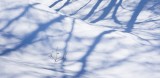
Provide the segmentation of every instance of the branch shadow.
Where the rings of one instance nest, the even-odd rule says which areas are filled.
[[[91,21],[91,23],[95,23],[99,21],[104,19],[111,11],[112,9],[115,5],[117,0],[111,0],[109,4],[103,9],[103,13],[97,18]]]
[[[33,4],[25,6],[25,7],[22,13],[20,13],[20,14],[9,21],[7,23],[4,27],[0,29],[0,32],[2,32],[6,29],[13,23],[18,20],[26,14],[30,9],[31,8],[36,5],[38,4],[36,3],[34,4]],[[17,9],[21,7],[22,6],[18,7],[20,6],[17,7],[8,9],[5,10],[12,10],[10,9],[14,10],[12,9]]]
[[[87,19],[91,16],[101,3],[103,0],[97,0],[96,4],[95,4],[91,10],[89,12],[82,20],[86,20]]]
[[[56,1],[49,6],[49,8],[51,8],[55,6],[57,4],[63,0],[58,0]]]
[[[100,42],[104,35],[114,32],[116,30],[108,30],[110,31],[105,31],[101,33],[96,37],[91,45],[88,49],[84,56],[79,60],[82,64],[81,69],[72,77],[75,78],[79,78],[84,74],[87,72],[85,68],[87,67],[87,60],[92,53],[93,51],[96,47],[99,42]]]
[[[115,6],[115,8],[112,15],[112,19],[113,19],[115,23],[120,24],[122,24],[118,19],[116,15],[119,8],[123,1],[124,0],[119,0],[119,1]]]
[[[74,12],[70,14],[71,16],[76,14],[85,7],[93,0],[89,0],[86,4]]]
[[[64,5],[59,8],[55,10],[58,11],[59,11],[66,6],[69,5],[70,1],[71,0],[67,0],[67,1],[63,4]]]
[[[39,33],[48,29],[51,25],[52,24],[56,22],[60,22],[64,17],[65,16],[60,16],[56,18],[51,20],[50,21],[46,23],[38,24],[39,27],[35,30],[29,34],[24,37],[19,44],[12,48],[6,49],[2,51],[1,50],[0,56],[5,55],[7,55],[14,51],[15,51],[21,48],[31,44],[34,39],[36,38]]]
[[[143,9],[146,4],[147,4],[148,0],[141,0],[135,9],[132,16],[131,17],[131,18],[128,22],[126,26],[127,28],[126,27],[125,32],[132,32],[132,30],[134,27],[134,25],[138,16]]]
[[[56,22],[60,22],[66,17],[64,16],[60,16],[58,17],[53,19],[45,23],[42,23],[38,24],[38,28],[34,30],[34,31],[29,34],[28,34],[22,39],[20,43],[15,46],[15,47],[3,50],[0,54],[0,56],[7,55],[11,53],[29,45],[32,44],[35,39],[39,33],[44,31],[46,30]],[[81,69],[77,72],[74,74],[72,78],[79,78],[81,77],[89,71],[87,70],[86,69],[89,56],[90,57],[94,50],[100,42],[104,36],[104,35],[109,34],[117,30],[108,30],[110,31],[105,31],[101,33],[95,38],[94,39],[93,43],[90,45],[85,53],[85,55],[80,58],[77,62],[81,62],[82,64]],[[151,20],[140,22],[136,22],[136,20],[140,13],[143,9],[145,5],[146,5],[148,1],[146,0],[141,0],[137,7],[135,9],[131,17],[126,26],[125,32],[130,33],[131,33],[134,27],[134,24],[138,24],[142,23],[160,21],[158,20]],[[122,0],[118,0],[120,1],[116,4],[116,1],[114,0],[112,0],[109,4],[104,10],[103,14],[98,18],[95,21],[96,23],[97,22],[104,19],[107,16],[114,6],[115,6],[112,16],[113,21],[119,24],[122,24],[121,21],[119,21],[116,15],[117,13],[118,7],[122,4]],[[61,66],[62,71],[58,71],[59,72],[63,73],[66,72],[63,67],[65,62],[66,62],[67,58],[66,57],[68,51],[69,45],[70,41],[71,43],[71,39],[73,36],[75,27],[74,29],[75,18],[74,20],[73,18],[71,29],[69,33],[68,34],[67,32],[68,36],[64,42],[65,42],[65,44],[63,50],[63,56]],[[108,65],[108,62],[103,63],[103,65],[107,65],[107,66],[100,67],[96,69],[92,70],[95,71],[97,71],[101,69],[107,69],[112,68],[118,66],[119,66],[125,62],[128,62],[130,58],[131,58],[137,55],[140,54],[144,53],[145,52],[140,52],[137,54],[136,53],[128,56],[123,59],[118,60],[113,62],[112,64]],[[83,20],[90,18],[95,11],[97,7],[98,7],[102,0],[98,0],[97,2],[87,15]],[[30,6],[28,6],[28,9],[26,6],[25,10],[21,13],[23,14],[18,15],[18,17],[17,17],[12,20],[17,20],[21,17],[26,14],[26,13],[29,9]],[[150,45],[150,46],[154,47],[150,49],[147,51],[150,52],[154,50],[158,53],[160,46],[156,46]],[[57,71],[53,68],[51,68],[39,67],[35,65],[34,67],[37,68],[54,71]],[[138,37],[137,38],[143,41],[145,41],[149,43],[149,39],[145,39],[140,37],[136,34],[134,35]],[[11,34],[9,35],[7,34],[2,35],[8,38],[11,37],[15,37],[15,36]],[[62,78],[69,78],[71,77],[64,74],[63,74]],[[55,6],[59,1],[56,1],[56,2],[51,5],[50,8]],[[68,5],[67,1],[59,10],[63,8]],[[154,35],[152,36],[158,37],[157,39],[157,43],[160,38],[159,35]],[[8,22],[7,26],[9,26],[15,21],[10,21],[12,22]],[[52,78],[54,77],[48,76],[44,78]],[[153,5],[154,7],[158,5],[160,3],[156,3],[158,4]],[[152,7],[148,10],[153,10]],[[140,31],[140,29],[137,29],[137,31]],[[3,30],[7,28],[5,25],[6,28],[3,28]],[[87,2],[86,6],[88,4]],[[80,7],[79,11],[81,9]],[[151,63],[146,63],[149,64]],[[94,20],[93,22],[94,24]]]

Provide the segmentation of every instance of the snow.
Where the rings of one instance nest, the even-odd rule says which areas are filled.
[[[135,1],[136,0],[127,1],[129,0],[124,0],[122,5],[125,5],[119,8],[117,15],[122,24],[118,24],[114,22],[112,17],[113,9],[106,18],[95,23],[92,23],[93,20],[101,15],[102,11],[98,11],[105,7],[105,2],[108,3],[111,1],[107,0],[103,0],[99,7],[95,10],[96,14],[91,15],[90,19],[83,20],[83,19],[98,0],[69,0],[74,2],[63,8],[57,12],[56,9],[62,5],[68,0],[63,0],[54,7],[48,8],[55,1],[49,0],[25,0],[27,1],[16,0],[2,1],[0,3],[0,68],[0,78],[65,78],[65,76],[68,78],[160,78],[160,40],[160,31],[159,27],[160,21],[159,22],[160,17],[159,15],[150,10],[142,10],[137,19],[132,32],[125,32],[126,25],[132,14],[133,7],[135,7],[139,0]],[[80,8],[90,1],[90,3],[81,9]],[[71,14],[80,9],[77,13],[72,15]],[[64,56],[67,60],[62,60]],[[60,60],[55,61],[56,57]]]

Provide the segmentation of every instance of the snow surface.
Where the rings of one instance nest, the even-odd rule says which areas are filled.
[[[60,3],[53,7],[49,8],[51,4],[59,0],[0,0],[0,78],[160,78],[160,20],[160,16],[157,10],[150,10],[146,8],[152,6],[151,2],[147,4],[148,6],[142,10],[137,19],[132,32],[125,32],[127,22],[131,18],[133,7],[135,7],[139,0],[123,0],[123,6],[118,9],[117,15],[122,24],[117,24],[112,18],[112,12],[103,20],[93,23],[91,21],[101,15],[102,11],[101,11],[110,0],[103,0],[99,7],[94,11],[97,12],[87,19],[83,21],[83,19],[98,0],[69,0],[73,2],[60,10],[56,11],[57,8],[61,7],[67,0],[62,0]],[[56,57],[59,60],[55,61]],[[65,57],[65,61],[64,62],[63,57]],[[83,5],[87,4],[86,6]],[[84,6],[83,8],[80,7]]]

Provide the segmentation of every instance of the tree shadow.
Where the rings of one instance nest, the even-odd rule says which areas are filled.
[[[66,6],[72,3],[78,1],[76,0],[67,0],[63,5],[56,9],[55,10],[55,11],[59,11],[65,7]],[[60,2],[64,0],[57,0],[59,1],[55,1],[53,4],[49,5],[49,8],[51,8],[58,4]]]
[[[56,1],[49,6],[49,8],[51,8],[55,6],[57,4],[63,0],[58,0]]]
[[[160,6],[159,7],[160,1],[158,0],[153,0],[149,1],[147,5],[149,6],[146,6],[148,11],[149,10],[150,10],[154,13],[158,15],[159,15],[160,11],[158,9]]]
[[[126,28],[121,28],[126,30],[124,31],[137,37],[139,40],[147,42],[151,44],[152,45],[149,45],[141,44],[144,46],[149,46],[153,47],[148,50],[143,51],[145,52],[139,52],[131,54],[122,59],[121,59],[111,62],[111,64],[107,64],[109,63],[108,61],[104,62],[102,67],[99,67],[91,71],[97,71],[102,69],[106,69],[106,70],[114,67],[119,66],[126,62],[129,62],[131,57],[132,59],[133,57],[147,52],[151,52],[153,51],[158,53],[159,51],[160,46],[158,45],[153,45],[152,44],[149,39],[142,38],[141,36],[138,36],[138,34],[133,34],[131,33],[134,27],[134,24],[138,24],[150,22],[154,22],[159,21],[159,19],[155,20],[148,20],[140,22],[136,22],[137,18],[142,10],[143,10],[144,6],[147,4],[148,0],[141,0],[138,4],[133,13],[131,17],[126,26]],[[23,37],[19,44],[18,44],[12,48],[6,49],[1,51],[0,56],[7,55],[29,45],[33,44],[35,40],[39,33],[45,31],[50,27],[56,22],[60,22],[66,17],[64,16],[60,16],[58,17],[50,20],[50,21],[43,23],[36,24],[38,25],[38,28]],[[91,56],[97,46],[101,41],[104,36],[113,32],[118,31],[116,30],[108,30],[110,31],[105,31],[101,33],[95,38],[94,39],[93,43],[88,47],[87,46],[87,50],[83,56],[77,61],[75,62],[80,62],[82,65],[79,71],[76,72],[72,77],[67,75],[63,74],[62,78],[79,78],[83,76],[84,74],[88,73],[87,66],[88,60]],[[75,27],[74,28],[75,20],[77,19],[73,19],[71,29],[69,33],[68,34],[67,32],[68,36],[64,42],[65,42],[63,50],[62,64],[61,62],[60,66],[62,70],[60,71],[53,68],[52,67],[50,68],[43,67],[36,65],[35,65],[32,67],[42,69],[49,70],[64,73],[68,70],[65,70],[64,67],[64,63],[68,61],[67,60],[66,56],[68,51],[69,45],[73,36]],[[108,6],[103,9],[104,10],[102,14],[99,18],[95,19],[96,20],[92,22],[94,23],[104,19],[111,11],[114,6],[115,6],[114,10],[113,11],[112,18],[110,19],[113,19],[115,23],[122,24],[120,20],[119,21],[116,15],[118,9],[122,3],[122,0],[118,0],[120,1],[116,4],[116,0],[112,0],[109,4]],[[98,0],[96,4],[94,6],[89,12],[83,20],[90,18],[102,1],[103,0]],[[32,6],[28,6],[28,8],[26,7],[24,11],[19,15],[13,19],[14,21],[8,22],[7,26],[9,26],[16,20],[19,20],[20,18],[21,17],[26,14],[26,13],[29,9],[29,7],[31,8]],[[14,35],[10,34],[3,34],[6,38],[15,37]],[[149,10],[154,11],[153,8],[159,4],[159,3],[154,4]],[[157,37],[157,41],[158,43],[160,39],[159,35],[150,34],[153,35],[155,37]],[[50,8],[55,6],[59,1],[57,1],[51,5]],[[60,10],[66,6],[68,5],[67,1],[59,10]],[[54,76],[47,76],[43,78],[52,78],[56,76]],[[140,30],[142,29],[137,29],[138,32],[145,32]],[[2,28],[4,31],[7,27],[5,25],[6,28]],[[147,63],[144,64],[148,64],[152,65],[153,64]],[[158,27],[156,28],[152,28],[154,29],[158,29]],[[151,30],[146,30],[149,31],[153,31]],[[118,46],[122,46],[124,45],[120,45]],[[77,11],[78,12],[81,8]],[[87,2],[86,6],[88,4]],[[37,41],[39,41],[38,39]]]
[[[69,5],[70,1],[71,0],[67,0],[60,8],[54,10],[59,11],[66,6]]]
[[[129,21],[124,21],[127,23],[123,23],[122,24],[123,20],[119,20],[118,18],[119,17],[115,15],[120,13],[118,13],[118,10],[121,6],[121,10],[123,7],[123,9],[127,9],[122,6],[123,0],[118,0],[118,3],[117,0],[110,0],[110,2],[106,7],[101,10],[102,12],[103,10],[102,14],[95,19],[91,20],[90,23],[95,23],[102,20],[107,20],[109,19],[106,19],[106,16],[110,14],[108,13],[112,13],[111,18],[109,20],[111,20],[115,21],[113,22],[120,25],[126,25],[126,29],[123,31],[127,32],[131,32],[134,27],[134,25],[136,22],[137,17],[138,17],[141,12],[145,7],[148,2],[152,3],[147,5],[149,5],[149,8],[146,10],[150,10],[154,12],[154,13],[158,13],[159,12],[155,9],[159,8],[157,7],[160,2],[155,0],[147,1],[140,0],[140,1],[134,9],[135,10],[128,10],[131,12],[133,11],[133,13]],[[95,12],[95,11],[103,1],[104,0],[97,0],[97,1],[91,9],[82,19],[82,20],[86,20],[92,16],[94,16]],[[72,0],[70,3],[70,0],[68,0],[63,4],[65,5],[61,6],[58,10],[57,8],[56,11],[60,11],[60,9],[65,8],[63,7],[68,5],[68,4],[72,4]],[[87,6],[90,1],[88,2],[78,10],[73,12],[74,13],[69,14],[71,15],[69,16],[74,15],[80,10],[86,6]],[[113,13],[111,12],[113,9]],[[133,4],[135,4],[134,2]],[[153,6],[150,6],[151,5]]]
[[[123,1],[124,0],[119,0],[119,1],[115,6],[115,8],[112,15],[112,19],[113,19],[115,23],[120,24],[122,24],[118,19],[116,15],[119,8]]]
[[[94,12],[98,7],[103,0],[97,0],[96,4],[95,4],[91,10],[89,12],[82,20],[85,20],[89,18]]]
[[[91,21],[91,23],[95,23],[99,21],[104,19],[111,11],[112,9],[115,5],[117,0],[111,0],[109,4],[103,9],[103,13],[97,18]]]
[[[35,30],[29,34],[24,37],[19,44],[12,48],[6,49],[2,51],[1,51],[0,55],[2,56],[3,55],[11,54],[10,53],[19,49],[23,47],[27,46],[32,43],[32,41],[36,38],[39,33],[48,29],[52,24],[56,22],[61,22],[59,21],[63,20],[64,16],[60,16],[56,18],[51,20],[50,21],[46,23],[38,24],[39,27]]]
[[[135,9],[132,16],[131,17],[131,18],[128,22],[126,26],[127,28],[126,27],[125,32],[132,32],[132,30],[134,27],[134,25],[138,16],[143,9],[146,4],[147,4],[148,0],[141,0]]]
[[[9,21],[7,23],[4,27],[3,25],[3,28],[0,29],[0,32],[2,32],[6,29],[12,24],[16,21],[20,19],[22,18],[20,17],[22,17],[34,6],[38,4],[39,3],[34,3],[36,4],[33,4],[25,6],[25,7],[22,13],[20,13],[20,14]],[[18,6],[18,7],[6,9],[7,10],[11,10],[21,8],[21,6]]]
[[[76,14],[82,9],[88,5],[92,0],[89,0],[86,4],[74,12],[70,14],[71,16]]]
[[[116,30],[108,30],[110,31],[105,31],[101,33],[95,38],[93,42],[88,49],[84,56],[79,60],[82,64],[81,69],[72,77],[75,78],[79,78],[84,74],[87,72],[85,68],[87,67],[87,60],[92,53],[93,51],[96,47],[99,42],[100,42],[104,35],[114,32]]]
[[[66,66],[64,64],[67,60],[67,56],[66,58],[69,46],[69,44],[73,35],[74,29],[75,20],[74,18],[71,25],[71,29],[69,33],[68,32],[68,36],[66,40],[65,41],[65,46],[64,46],[62,60],[60,68],[61,66],[61,70],[65,71],[64,67]],[[63,74],[62,78],[67,78],[67,75]]]

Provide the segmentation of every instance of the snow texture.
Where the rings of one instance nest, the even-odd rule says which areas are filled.
[[[0,78],[160,78],[160,9],[160,0],[0,0]]]

